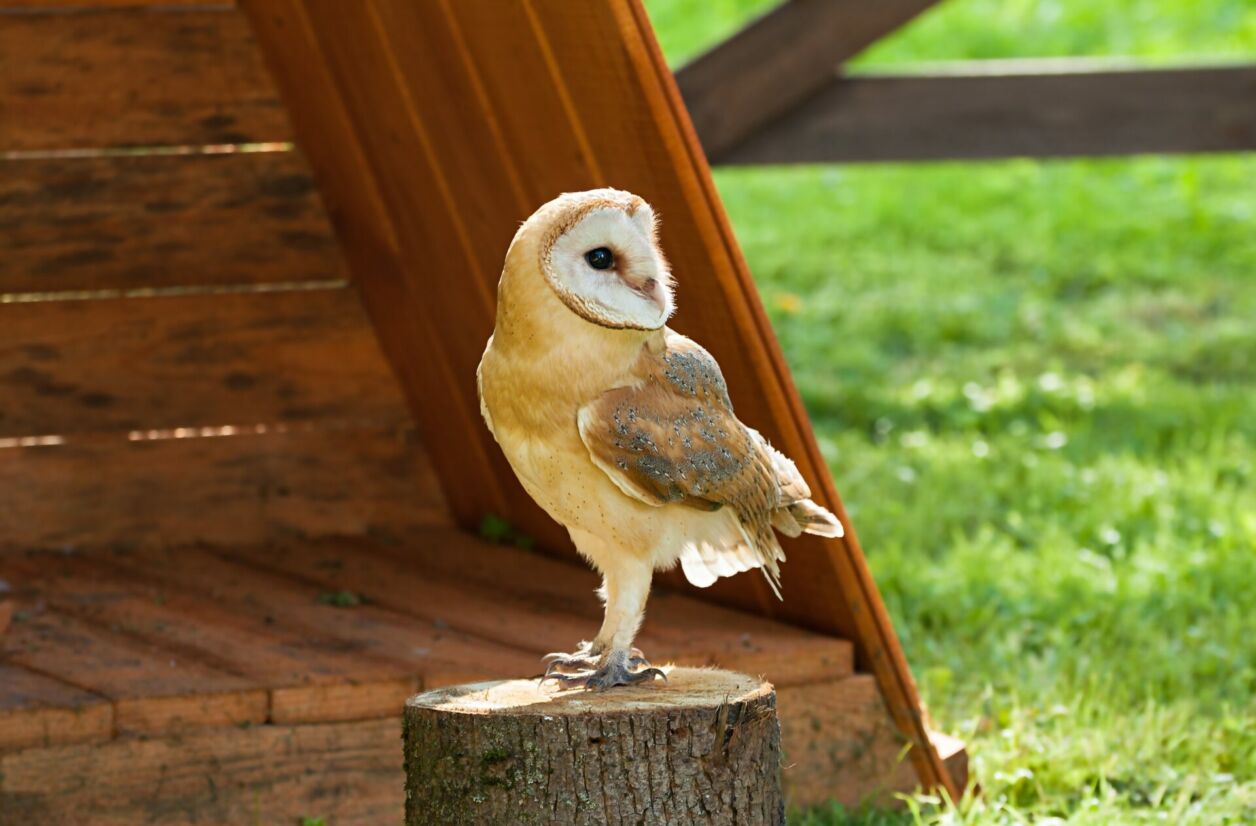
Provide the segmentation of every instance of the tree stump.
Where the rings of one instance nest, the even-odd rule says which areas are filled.
[[[785,822],[780,779],[779,731],[773,686],[761,680],[722,670],[671,668],[668,683],[616,688],[601,693],[558,689],[553,682],[541,684],[536,679],[488,682],[441,689],[414,696],[405,706],[406,826],[433,824],[603,824],[631,826],[662,824],[718,824],[722,826],[778,826]]]

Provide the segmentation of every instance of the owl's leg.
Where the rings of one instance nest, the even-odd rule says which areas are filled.
[[[646,560],[621,556],[613,560],[599,560],[603,569],[606,612],[602,627],[584,657],[555,660],[546,676],[565,686],[581,686],[596,690],[648,681],[666,676],[660,669],[650,667],[639,650],[632,647],[632,642],[641,623],[652,577],[652,567]],[[587,661],[596,656],[595,665]],[[568,665],[576,669],[568,674]]]

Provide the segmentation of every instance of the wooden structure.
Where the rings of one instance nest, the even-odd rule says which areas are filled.
[[[1144,67],[1129,60],[1049,59],[942,63],[889,74],[845,72],[840,65],[877,39],[908,22],[939,0],[788,0],[677,72],[678,83],[708,157],[716,164],[767,164],[1196,152],[1256,150],[1256,63]]]
[[[680,276],[679,328],[709,345],[724,366],[740,414],[796,459],[821,500],[840,513],[840,504],[720,206],[682,104],[636,0],[570,2],[262,0],[213,6],[179,0],[0,0],[0,594],[11,624],[0,640],[0,823],[281,822],[304,815],[336,822],[395,822],[401,810],[400,708],[414,690],[535,670],[538,656],[588,635],[597,623],[596,580],[518,488],[477,415],[472,371],[490,327],[496,273],[516,223],[554,192],[611,183],[647,196],[664,215],[664,243]],[[698,593],[673,576],[652,599],[641,641],[657,661],[721,665],[768,677],[778,688],[787,793],[798,806],[832,797],[848,802],[921,783],[956,791],[965,784],[963,747],[928,731],[925,714],[853,533],[843,543],[806,539],[790,544],[781,604],[750,576]],[[475,537],[485,514],[503,516],[548,555]]]
[[[533,680],[494,681],[435,690],[410,699],[404,713],[407,826],[512,826],[519,823],[631,826],[644,823],[720,826],[785,826],[785,809],[781,786],[780,731],[772,686],[761,679],[717,669],[669,668],[667,693],[636,685],[622,692],[555,691]]]

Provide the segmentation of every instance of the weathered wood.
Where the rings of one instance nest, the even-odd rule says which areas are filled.
[[[479,0],[426,4],[380,0],[364,6],[321,0],[252,0],[244,2],[324,193],[363,298],[405,389],[456,518],[469,528],[487,512],[503,514],[546,547],[565,545],[561,532],[521,493],[486,430],[478,426],[473,372],[493,320],[492,296],[502,257],[520,220],[558,192],[611,183],[647,197],[664,217],[661,240],[680,278],[677,328],[709,346],[724,368],[739,414],[797,461],[820,501],[842,516],[840,503],[726,218],[680,98],[639,3],[632,0],[520,5]],[[805,538],[790,542],[783,580],[787,601],[778,605],[757,577],[720,582],[704,596],[842,636],[856,642],[861,661],[876,672],[896,724],[921,748],[912,751],[927,786],[950,782],[929,742],[915,687],[853,532],[842,543]],[[473,94],[455,108],[428,93],[434,77],[464,76]],[[450,289],[449,273],[460,273],[459,289]],[[422,403],[426,397],[443,400],[436,409]]]
[[[826,85],[837,72],[839,65],[933,5],[937,0],[880,0],[872,4],[863,0],[787,0],[675,72],[676,81],[705,152],[717,164],[723,153],[756,129],[768,123]]]
[[[117,290],[343,279],[345,275],[339,251],[303,157],[294,151],[0,160],[0,225],[6,259],[0,278],[0,293]]]
[[[402,814],[403,777],[400,767],[400,717],[368,721],[290,726],[223,727],[183,733],[177,737],[123,738],[111,743],[32,749],[0,756],[0,822],[7,824],[58,824],[62,826],[129,826],[146,823],[297,824],[302,817],[321,818],[328,824],[396,825]]]
[[[345,582],[333,580],[326,584],[303,577],[280,576],[249,564],[196,548],[156,549],[105,555],[104,560],[126,572],[127,576],[166,589],[177,589],[205,595],[239,613],[291,631],[339,640],[342,651],[368,654],[403,665],[426,688],[506,675],[534,673],[539,668],[536,653],[462,632],[443,621],[438,623],[379,606]],[[363,604],[341,607],[328,603],[341,593],[364,600]],[[253,547],[239,558],[264,558],[270,552],[268,547]]]
[[[395,383],[352,289],[335,288],[298,291],[0,304],[0,437],[192,428],[210,426],[337,421],[400,422],[407,417]]]
[[[0,11],[9,11],[13,10],[68,11],[90,9],[153,7],[160,8],[171,8],[183,6],[210,7],[230,7],[235,5],[234,0],[174,0],[0,0]]]
[[[98,695],[9,663],[0,662],[0,752],[17,749],[66,743],[104,741],[113,737],[113,710],[109,701]]]
[[[262,723],[266,720],[268,699],[266,689],[247,679],[181,657],[167,649],[126,638],[31,604],[1,642],[5,661],[45,674],[69,684],[87,688],[113,701],[113,718],[117,732],[159,732],[208,726]]]
[[[719,157],[726,164],[822,163],[848,161],[883,161],[1030,156],[1111,155],[1256,150],[1256,66],[1149,68],[1108,68],[1090,61],[1050,60],[972,63],[939,67],[930,75],[852,75],[831,81],[826,88]]]
[[[849,641],[815,634],[746,613],[719,607],[670,589],[658,588],[653,592],[638,642],[654,655],[655,650],[682,665],[714,665],[766,676],[776,685],[835,679],[853,672],[853,651]],[[594,626],[603,618],[602,604],[589,596],[601,585],[600,577],[582,563],[557,560],[478,540],[465,534],[438,528],[380,546],[405,563],[415,565],[426,576],[472,584],[495,598],[520,603],[532,612],[560,609]],[[439,534],[439,539],[428,540],[427,534]]]
[[[593,592],[597,580],[580,569],[530,553],[496,548],[447,528],[409,536],[389,555],[377,553],[368,542],[332,541],[275,544],[260,554],[245,548],[224,548],[219,552],[238,558],[248,557],[266,568],[316,581],[328,588],[347,588],[366,597],[370,602],[446,624],[453,628],[534,652],[538,659],[526,670],[509,676],[522,676],[538,669],[540,654],[569,649],[595,632],[601,617]],[[805,683],[842,677],[852,672],[850,643],[706,605],[687,597],[657,596],[636,642],[657,661],[696,666],[716,664],[762,674],[777,684]],[[458,573],[456,565],[428,564],[435,555],[466,561],[474,569],[482,558],[499,572],[496,580]]]
[[[237,435],[217,438],[181,438],[0,449],[0,488],[6,492],[0,503],[0,549],[123,546],[168,546],[191,543],[255,545],[277,537],[398,533],[447,519],[427,463],[411,432],[393,427],[344,429]]]
[[[404,721],[407,825],[447,824],[704,824],[774,826],[785,823],[780,784],[780,740],[772,685],[744,675],[718,670],[673,669],[667,685],[628,688],[597,694],[562,692],[524,680],[458,686],[420,695],[407,702]]]
[[[0,98],[4,103],[0,126],[0,152],[93,147],[225,144],[288,140],[289,127],[246,21],[233,7],[187,2],[188,8],[129,8],[0,14],[0,55],[4,55],[4,71],[0,73]],[[94,2],[57,2],[61,6],[94,6]],[[149,3],[118,3],[112,5],[153,5]]]
[[[785,792],[791,808],[808,808],[834,800],[850,808],[864,804],[893,805],[895,794],[912,790],[918,782],[905,751],[906,744],[888,714],[871,675],[855,675],[835,685],[816,684],[781,688],[778,693],[782,732]],[[964,789],[967,783],[967,765],[962,743],[951,738],[930,735],[956,788]]]
[[[54,553],[0,556],[0,573],[30,600],[41,601],[92,626],[157,645],[179,657],[245,677],[269,689],[269,719],[286,723],[378,718],[396,714],[418,684],[415,674],[404,665],[363,651],[347,651],[339,641],[250,616],[187,592],[143,585],[81,554],[70,557]]]

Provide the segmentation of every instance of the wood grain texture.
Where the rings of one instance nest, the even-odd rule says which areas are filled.
[[[297,291],[0,304],[0,437],[272,423],[307,423],[332,420],[400,422],[406,417],[397,387],[352,289],[322,289]]]
[[[6,662],[33,670],[78,687],[87,687],[113,702],[115,731],[153,733],[207,726],[261,723],[266,721],[268,700],[265,688],[252,681],[177,655],[171,650],[96,628],[92,625],[43,608],[30,602],[1,643],[0,654]]]
[[[826,85],[837,72],[839,65],[933,5],[936,0],[881,0],[872,4],[863,0],[787,0],[679,69],[675,78],[705,153],[716,164],[724,153],[757,128],[769,123]]]
[[[40,601],[87,624],[160,647],[186,659],[250,679],[269,690],[269,720],[280,722],[304,722],[377,718],[395,714],[418,684],[414,674],[402,664],[364,651],[346,651],[339,640],[289,628],[277,622],[248,616],[196,594],[141,584],[82,555],[41,554],[0,556],[0,573],[30,600]]]
[[[564,532],[528,509],[526,494],[509,482],[509,469],[479,420],[472,373],[464,369],[484,343],[477,330],[487,330],[487,318],[457,311],[469,301],[483,302],[482,273],[468,273],[464,242],[451,207],[432,182],[431,157],[413,140],[414,129],[406,110],[388,102],[378,113],[396,119],[382,132],[364,126],[361,142],[352,113],[367,113],[380,94],[396,93],[390,65],[377,50],[369,20],[366,40],[362,39],[364,7],[329,7],[321,36],[298,0],[277,0],[245,6],[296,124],[313,139],[302,144],[321,182],[323,196],[366,306],[425,439],[439,457],[438,466],[451,472],[440,476],[451,511],[467,525],[476,522],[485,511],[530,513],[529,531],[553,544],[565,541]],[[453,466],[477,470],[475,488],[454,481]],[[362,71],[369,74],[345,96],[328,92]],[[390,172],[403,167],[429,184],[416,189]],[[457,347],[461,355],[456,361],[444,356],[447,348]],[[479,123],[462,135],[475,136],[483,127]],[[458,273],[456,282],[444,282],[447,273]],[[422,3],[416,11],[436,8]],[[501,12],[518,12],[514,5]]]
[[[769,164],[981,158],[1237,151],[1256,149],[1256,66],[1103,69],[1083,60],[958,63],[935,75],[853,75],[831,80],[827,87],[719,157],[726,164]]]
[[[322,0],[244,2],[329,203],[355,278],[412,403],[432,387],[417,368],[439,361],[447,418],[414,411],[457,520],[470,527],[487,511],[503,513],[546,546],[566,545],[549,520],[522,497],[485,429],[467,428],[479,411],[471,378],[493,319],[492,293],[511,234],[530,210],[562,191],[612,184],[645,196],[663,216],[662,241],[679,279],[679,312],[675,326],[710,349],[723,366],[738,414],[798,462],[819,500],[840,514],[841,505],[720,204],[684,107],[640,5],[632,0],[506,5],[486,0],[423,4],[378,0],[356,6]],[[920,748],[918,769],[927,785],[949,782],[928,738],[913,682],[853,533],[840,543],[813,539],[790,542],[783,580],[787,601],[778,606],[754,577],[720,582],[706,596],[854,640],[863,665],[875,671],[896,723]],[[473,93],[455,108],[430,92],[434,77],[462,76]],[[416,320],[443,331],[433,350],[414,349]],[[439,273],[464,273],[459,290],[437,289]],[[344,158],[368,180],[349,180],[340,162]],[[371,229],[382,214],[386,230]]]
[[[280,537],[402,532],[447,519],[432,474],[411,432],[390,427],[132,442],[120,441],[0,450],[0,488],[8,492],[0,504],[0,552],[25,548],[67,548],[168,546],[201,542],[209,544],[254,544]]]
[[[125,572],[128,577],[163,588],[181,590],[205,596],[237,613],[301,633],[338,640],[337,649],[366,654],[403,665],[409,674],[417,675],[420,686],[430,687],[509,674],[529,674],[539,665],[535,653],[449,628],[447,621],[435,622],[367,602],[347,609],[327,603],[326,596],[346,592],[349,583],[277,574],[247,560],[268,556],[268,547],[259,546],[230,558],[199,548],[145,549],[131,553],[106,555],[105,561]]]
[[[576,568],[531,553],[494,548],[449,529],[428,531],[407,539],[389,554],[374,553],[370,543],[336,539],[269,546],[262,554],[249,549],[223,548],[221,554],[248,559],[267,569],[316,582],[328,589],[344,588],[364,596],[369,602],[534,653],[536,669],[544,652],[570,650],[597,630],[601,611],[592,593],[597,580]],[[852,672],[849,643],[701,604],[687,597],[656,598],[636,642],[655,660],[697,666],[716,664],[764,675],[778,685],[839,678]],[[494,582],[424,563],[434,555],[469,561],[480,556],[497,572]]]
[[[0,752],[32,747],[81,742],[97,742],[111,739],[113,735],[113,710],[111,704],[101,696],[10,663],[0,662]]]
[[[777,685],[835,679],[853,672],[853,652],[850,642],[811,633],[747,613],[723,608],[668,589],[654,590],[638,642],[651,655],[687,665],[712,665],[765,675]],[[600,601],[589,597],[600,584],[600,578],[586,566],[494,544],[441,527],[379,546],[395,558],[437,580],[470,584],[493,599],[520,604],[533,614],[559,610],[581,619],[589,630],[596,627],[604,615]]]
[[[245,19],[229,5],[178,3],[109,3],[150,8],[56,8],[54,13],[9,13],[0,15],[0,55],[4,56],[4,71],[0,73],[0,151],[131,146],[224,144],[288,140],[290,129]],[[70,3],[57,1],[56,6],[95,6],[92,2]]]
[[[396,824],[404,810],[399,717],[368,721],[294,726],[262,725],[245,728],[231,726],[186,733],[178,737],[126,738],[110,743],[27,750],[0,756],[0,822],[76,826],[132,826],[137,823],[290,824],[304,817],[324,817],[327,823]]]
[[[0,276],[0,293],[146,289],[179,286],[229,285],[343,279],[343,262],[304,159],[299,153],[282,151],[185,155],[158,155],[0,160],[0,232],[7,260]]]
[[[772,685],[757,678],[722,670],[672,669],[666,693],[648,687],[625,687],[595,695],[555,691],[532,680],[497,681],[456,687],[417,696],[405,705],[406,826],[504,826],[521,823],[633,825],[649,823],[701,826],[782,826],[785,812],[780,779],[780,734]]]

